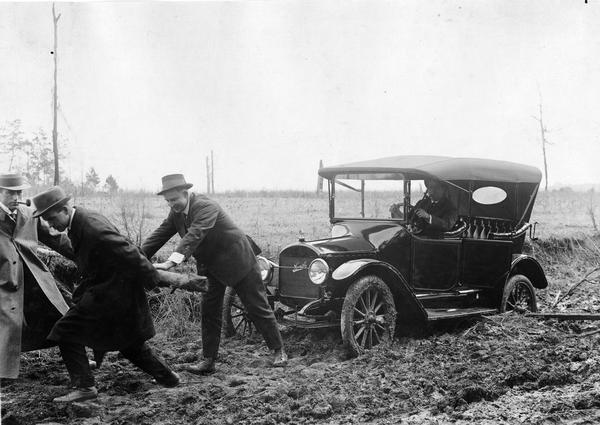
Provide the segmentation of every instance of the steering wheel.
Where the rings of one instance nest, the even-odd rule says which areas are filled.
[[[414,206],[409,206],[408,218],[407,223],[407,229],[410,233],[418,235],[423,232],[424,228],[424,221],[415,214],[414,213]],[[390,206],[391,217],[400,219],[404,218],[404,203],[395,203]]]
[[[421,234],[424,230],[426,226],[426,222],[415,213],[415,207],[410,206],[409,217],[407,224],[409,225],[407,227],[411,233],[417,235]]]

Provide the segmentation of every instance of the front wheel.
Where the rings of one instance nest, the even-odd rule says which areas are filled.
[[[222,337],[234,337],[232,336],[249,337],[254,333],[254,325],[248,315],[247,310],[237,295],[232,287],[227,287],[223,300],[222,321]]]
[[[396,321],[396,311],[392,293],[385,283],[378,277],[370,275],[360,278],[349,287],[343,304],[341,318],[341,327],[342,339],[350,354],[357,355],[380,344],[392,340],[394,333]]]
[[[500,312],[514,311],[518,313],[533,312],[537,312],[537,304],[534,287],[526,276],[520,274],[516,274],[509,279],[504,288],[503,294],[500,307]]]

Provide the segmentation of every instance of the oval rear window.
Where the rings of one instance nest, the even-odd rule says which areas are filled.
[[[476,202],[480,204],[487,205],[497,204],[505,200],[508,194],[502,189],[497,187],[491,186],[486,186],[478,189],[474,191],[472,197]]]

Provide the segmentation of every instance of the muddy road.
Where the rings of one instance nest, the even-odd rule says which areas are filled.
[[[205,378],[184,372],[184,367],[197,361],[201,352],[198,323],[184,321],[175,327],[164,314],[158,320],[160,332],[151,342],[180,374],[185,382],[177,388],[166,389],[153,384],[149,378],[115,353],[109,354],[104,364],[95,373],[100,394],[97,400],[69,405],[55,405],[51,399],[65,392],[68,380],[57,350],[53,349],[23,354],[22,375],[18,380],[1,382],[3,425],[18,424],[296,424],[499,423],[554,424],[558,423],[589,424],[600,422],[600,364],[598,322],[565,322],[527,318],[513,313],[474,320],[446,323],[411,336],[399,336],[390,346],[380,347],[357,358],[347,358],[337,330],[306,331],[284,328],[283,333],[290,359],[288,367],[281,369],[270,368],[270,355],[259,337],[227,339],[223,341],[217,372]],[[544,259],[551,286],[538,294],[540,310],[550,310],[559,290],[564,294],[573,283],[591,267],[590,258],[572,257],[568,267],[554,256]],[[597,284],[584,283],[569,297],[554,307],[553,311],[577,310],[596,313],[600,308]],[[187,300],[193,311],[198,305]]]

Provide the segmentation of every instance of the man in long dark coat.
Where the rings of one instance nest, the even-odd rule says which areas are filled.
[[[39,241],[68,257],[73,258],[71,245],[66,235],[61,234],[51,235],[48,227],[43,225],[39,219],[32,217],[33,210],[21,204],[22,190],[30,187],[24,177],[16,174],[2,174],[0,178],[0,378],[17,378],[19,372],[20,352],[47,347],[55,345],[46,339],[53,325],[69,308],[49,270],[36,254]]]
[[[269,348],[274,351],[273,366],[283,366],[287,365],[287,356],[283,348],[283,343],[274,314],[268,303],[258,264],[251,246],[244,232],[237,227],[231,219],[216,202],[204,196],[192,193],[187,190],[193,185],[186,182],[182,174],[175,174],[162,177],[162,190],[157,194],[163,196],[171,209],[168,216],[156,230],[143,242],[142,251],[150,258],[177,232],[182,238],[174,251],[166,262],[154,265],[159,269],[167,270],[193,255],[199,268],[203,264],[208,271],[207,276],[209,281],[208,290],[202,300],[202,339],[204,360],[197,366],[188,367],[189,372],[204,374],[214,372],[214,363],[218,353],[221,332],[223,300],[226,286],[232,286],[248,311],[248,315],[264,338]]]
[[[68,204],[69,198],[60,187],[54,187],[32,198],[36,208],[35,216],[41,216],[54,228],[59,231],[68,230],[82,280],[73,293],[74,306],[55,324],[48,338],[57,342],[75,390],[63,397],[58,397],[53,401],[62,402],[78,401],[97,397],[97,393],[84,348],[88,346],[97,351],[119,351],[135,365],[155,378],[158,384],[169,387],[178,386],[179,378],[151,348],[145,341],[154,336],[155,332],[144,288],[153,289],[158,281],[157,271],[136,246],[129,242],[103,215],[80,207],[74,208]]]

